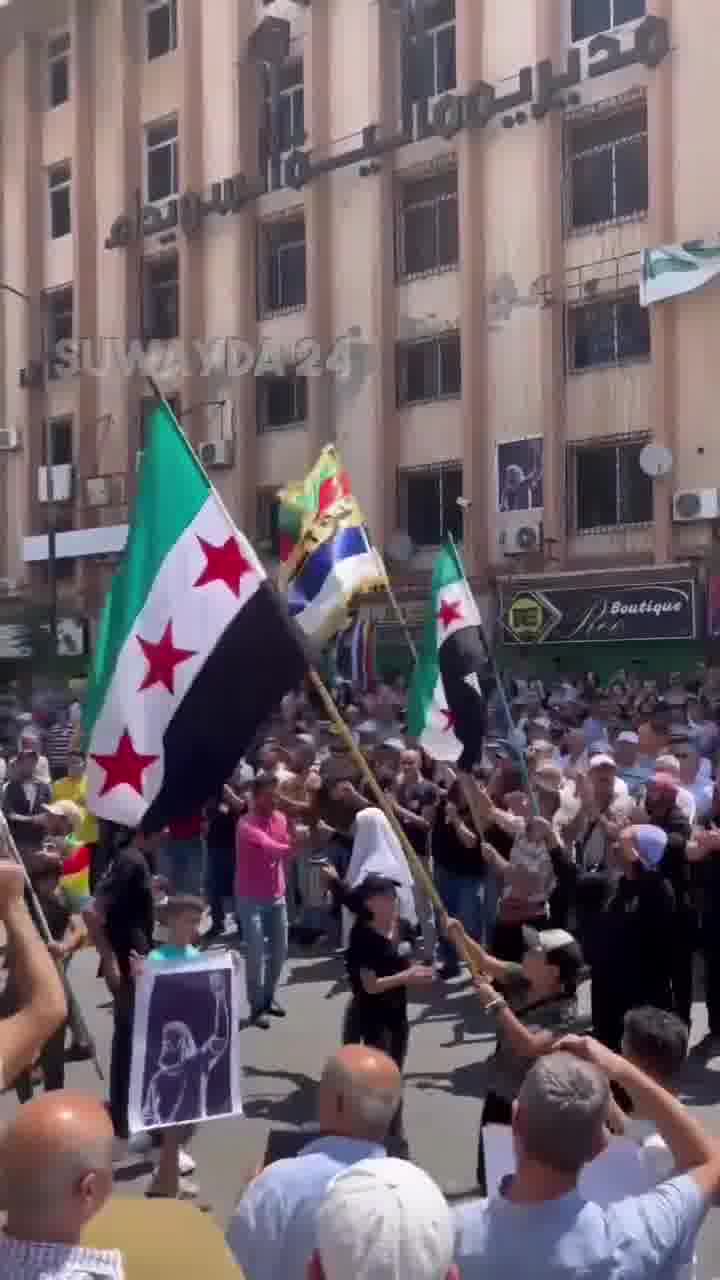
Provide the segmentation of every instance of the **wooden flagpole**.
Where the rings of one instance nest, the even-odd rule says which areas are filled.
[[[412,846],[384,792],[380,786],[365,757],[358,747],[350,730],[340,714],[330,694],[317,671],[311,667],[309,671],[309,678],[338,734],[342,739],[353,761],[361,772],[377,803],[385,815],[401,845],[415,878],[423,887],[441,918],[447,919],[447,911],[433,880]],[[475,961],[463,945],[458,943],[472,974],[476,975],[478,971]]]
[[[95,1042],[88,1028],[76,997],[63,966],[58,962],[57,967],[68,998],[68,1020],[80,1033],[91,1050],[94,1066],[100,1080],[104,1082],[104,1075],[98,1059]],[[10,851],[14,860],[22,869],[31,906],[31,912],[36,926],[46,944],[53,940],[47,920],[31,881],[27,868],[20,855],[12,835],[8,828],[7,834]]]

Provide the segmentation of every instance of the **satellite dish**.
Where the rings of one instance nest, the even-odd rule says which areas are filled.
[[[650,442],[642,450],[639,457],[639,464],[644,474],[652,478],[658,478],[666,476],[672,469],[674,461],[672,452],[667,448]]]
[[[411,559],[414,553],[414,545],[411,539],[407,533],[402,531],[396,531],[392,536],[387,547],[388,557],[394,561],[405,563]]]

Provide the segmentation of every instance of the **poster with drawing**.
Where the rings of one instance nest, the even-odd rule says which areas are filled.
[[[543,437],[533,437],[515,441],[498,443],[497,450],[498,491],[498,512],[505,512],[538,510],[543,507]]]
[[[133,1035],[129,1106],[129,1126],[132,1133],[198,1123],[242,1112],[238,1025],[240,1016],[240,978],[230,952],[203,955],[195,961],[184,961],[158,968],[148,964],[137,982]]]

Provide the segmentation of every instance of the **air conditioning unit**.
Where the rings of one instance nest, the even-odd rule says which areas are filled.
[[[673,497],[673,520],[677,523],[689,523],[717,519],[720,515],[720,490],[716,488],[693,490],[677,492]]]
[[[501,548],[506,556],[519,555],[541,550],[543,541],[542,526],[540,522],[529,522],[506,530],[501,534],[500,541]]]
[[[19,588],[19,584],[17,580],[9,578],[0,578],[0,597],[5,597],[16,594]]]
[[[7,452],[17,450],[20,445],[20,435],[17,429],[0,429],[0,452]]]
[[[230,439],[220,439],[222,440],[202,442],[199,447],[199,456],[202,463],[207,469],[218,468],[228,468],[233,466],[234,460],[234,441]]]
[[[74,469],[72,464],[56,465],[52,469],[52,502],[67,502],[72,499],[74,486]],[[38,467],[38,499],[41,504],[50,502],[48,480],[48,467]]]
[[[42,389],[44,382],[44,367],[42,363],[38,361],[31,361],[28,365],[20,370],[19,375],[19,384],[22,389]]]

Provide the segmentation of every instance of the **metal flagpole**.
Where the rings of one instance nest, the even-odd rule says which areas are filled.
[[[511,741],[514,737],[516,730],[510,707],[493,652],[489,646],[480,611],[471,588],[460,552],[452,534],[447,535],[462,574],[463,582],[468,593],[475,604],[479,620],[479,629],[483,645],[506,719]],[[532,785],[524,753],[516,747],[513,740],[514,753],[519,762],[523,780],[536,813],[540,812],[535,791]]]
[[[100,1080],[104,1082],[104,1075],[98,1059],[95,1042],[88,1028],[67,974],[62,965],[58,962],[57,967],[65,989],[68,1002],[68,1010],[69,1020],[80,1033],[82,1038],[91,1049],[94,1066]],[[7,834],[9,846],[13,859],[22,869],[30,902],[31,911],[37,928],[46,944],[53,940],[47,920],[33,886],[26,866],[20,855],[11,832],[8,828]]]

